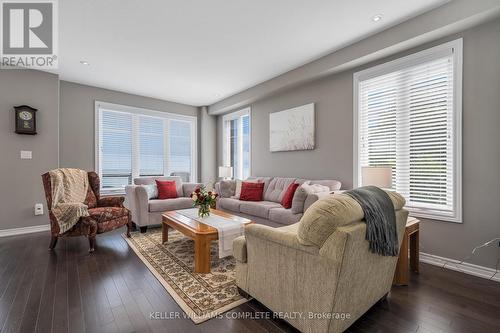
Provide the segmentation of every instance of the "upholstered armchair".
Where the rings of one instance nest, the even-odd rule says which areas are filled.
[[[49,173],[42,174],[42,177],[49,214],[51,229],[51,238],[49,250],[53,250],[57,243],[59,237],[86,236],[89,241],[89,252],[94,252],[96,235],[110,231],[121,227],[127,225],[127,237],[130,237],[131,224],[130,211],[123,206],[124,197],[100,197],[100,181],[99,176],[91,170],[88,174],[89,185],[87,195],[84,202],[88,207],[89,217],[83,217],[69,230],[61,234],[59,225],[51,210],[52,204],[52,187]]]

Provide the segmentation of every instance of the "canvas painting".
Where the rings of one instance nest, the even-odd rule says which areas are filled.
[[[273,152],[284,151],[307,150],[314,149],[315,143],[314,138],[315,134],[314,103],[310,103],[305,105],[270,114],[270,151]]]

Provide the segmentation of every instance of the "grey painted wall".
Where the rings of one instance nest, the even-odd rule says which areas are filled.
[[[61,81],[60,86],[60,107],[61,111],[60,118],[60,163],[61,167],[70,167],[79,168],[87,170],[94,170],[95,166],[95,145],[94,141],[95,111],[95,100],[100,101],[144,108],[154,110],[193,116],[197,116],[198,112],[197,107],[114,91],[65,81]]]
[[[40,175],[58,166],[58,129],[59,81],[56,75],[38,71],[26,70],[0,70],[0,149],[1,153],[0,172],[0,229],[18,228],[48,224],[46,204],[42,183]],[[37,116],[37,136],[14,134],[14,117],[13,106],[26,104],[38,109]],[[45,208],[45,216],[34,216],[34,203],[43,203]],[[34,158],[30,160],[20,160],[20,150],[31,150]]]
[[[252,175],[292,176],[317,179],[332,178],[342,181],[344,188],[351,188],[353,175],[353,107],[353,72],[384,62],[460,37],[464,39],[463,100],[463,201],[464,219],[463,224],[426,220],[422,222],[421,241],[421,251],[449,258],[463,259],[470,253],[473,247],[495,237],[500,237],[500,212],[498,208],[500,181],[498,170],[500,163],[500,85],[500,42],[500,18],[496,20],[385,59],[351,70],[310,82],[251,104],[252,120]],[[312,102],[316,103],[316,149],[311,151],[269,153],[269,113]],[[493,268],[500,255],[498,245],[480,251],[478,255],[466,261]],[[221,117],[218,117],[218,162],[222,162],[221,149]]]

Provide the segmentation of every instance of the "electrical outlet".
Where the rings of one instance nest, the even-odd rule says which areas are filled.
[[[44,204],[38,203],[36,204],[35,205],[34,212],[35,216],[42,215],[44,214],[43,205]]]

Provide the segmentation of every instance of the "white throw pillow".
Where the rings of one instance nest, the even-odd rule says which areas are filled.
[[[148,197],[148,199],[154,199],[158,198],[158,189],[156,184],[150,184],[146,185],[140,185],[144,187],[147,193]]]

